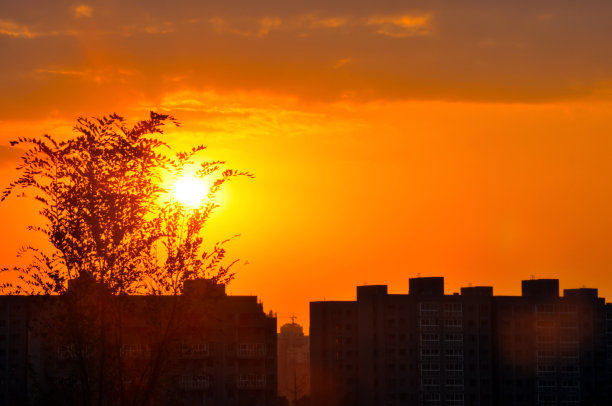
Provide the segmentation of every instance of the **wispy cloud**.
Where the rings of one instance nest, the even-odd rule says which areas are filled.
[[[213,17],[208,20],[209,24],[211,24],[214,29],[219,33],[229,33],[237,35],[246,36],[253,35],[248,31],[240,30],[236,29],[231,26],[230,22],[223,18],[219,17]]]
[[[131,69],[112,67],[106,67],[108,68],[90,69],[73,69],[51,68],[41,68],[34,70],[34,73],[44,75],[56,75],[68,77],[79,78],[83,80],[94,82],[99,84],[113,82],[124,83],[128,83],[128,78],[133,77],[139,73],[138,71]]]
[[[431,24],[432,16],[431,14],[424,14],[422,15],[405,15],[381,17],[373,17],[368,20],[366,24],[378,27],[377,28],[377,33],[398,38],[416,36],[426,36],[432,34],[432,28]]]
[[[15,38],[20,38],[33,39],[39,37],[71,36],[76,36],[80,34],[76,31],[72,30],[44,31],[36,30],[26,25],[17,23],[13,21],[0,19],[0,35],[3,35]]]
[[[337,28],[344,26],[347,22],[347,18],[333,17],[331,18],[313,19],[311,26],[314,27]]]
[[[333,67],[335,68],[333,69],[338,69],[348,64],[353,61],[349,58],[342,58],[334,63]]]
[[[6,20],[0,20],[0,35],[3,35],[20,38],[34,38],[40,35],[40,34],[33,32],[28,26],[18,24],[14,22]]]
[[[87,73],[84,71],[71,70],[53,69],[36,69],[35,71],[36,73],[49,74],[54,74],[68,76],[83,76]]]
[[[160,24],[150,25],[144,28],[144,32],[148,33],[149,34],[165,34],[175,32],[174,24],[173,24],[169,22],[165,22]]]
[[[84,17],[91,17],[93,13],[93,10],[91,6],[83,4],[82,4],[75,7],[74,10],[75,17],[79,18]]]
[[[271,30],[280,26],[282,22],[279,18],[265,17],[259,21],[259,28],[258,35],[260,36],[264,36],[268,35]]]
[[[229,33],[242,36],[251,37],[265,37],[274,29],[280,28],[283,24],[282,20],[280,18],[272,17],[264,17],[256,21],[250,21],[250,28],[242,29],[237,29],[236,26],[241,25],[236,21],[229,21],[226,19],[219,17],[215,17],[208,20],[208,21],[218,33]]]

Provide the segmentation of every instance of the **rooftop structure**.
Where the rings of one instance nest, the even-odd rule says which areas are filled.
[[[555,279],[537,279],[522,281],[522,296],[494,296],[492,286],[462,287],[461,294],[445,295],[443,277],[410,279],[409,294],[388,294],[386,285],[357,286],[357,301],[335,301],[311,302],[311,394],[313,403],[320,406],[419,405],[612,405],[610,382],[612,367],[612,313],[595,289],[567,289],[559,296],[559,281]]]

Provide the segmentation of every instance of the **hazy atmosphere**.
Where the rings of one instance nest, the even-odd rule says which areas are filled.
[[[175,115],[182,127],[166,127],[163,137],[175,150],[203,143],[206,158],[226,160],[232,168],[253,172],[255,179],[236,179],[220,194],[220,207],[207,226],[207,243],[242,234],[228,245],[228,258],[243,260],[227,290],[233,294],[256,294],[268,310],[278,311],[278,325],[286,324],[293,313],[307,329],[309,300],[353,300],[357,284],[388,284],[391,293],[407,293],[409,276],[445,276],[448,294],[469,283],[495,286],[495,294],[518,294],[521,278],[560,278],[562,287],[597,287],[604,297],[611,299],[612,183],[612,55],[610,51],[612,2],[606,1],[408,1],[243,1],[203,2],[39,1],[3,2],[0,9],[0,182],[3,189],[13,180],[21,151],[8,146],[11,139],[49,134],[61,139],[71,133],[76,117],[118,113],[132,122],[152,110]],[[25,227],[35,222],[36,203],[11,197],[0,206],[0,220],[4,229],[0,251],[1,267],[14,267],[18,248],[35,238]]]

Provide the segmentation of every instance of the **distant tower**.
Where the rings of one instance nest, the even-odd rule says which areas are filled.
[[[296,317],[292,314],[291,319],[291,323],[284,324],[281,328],[278,337],[278,396],[287,398],[290,406],[294,406],[299,405],[301,399],[310,394],[309,345],[309,337],[304,334],[302,326],[295,322]]]

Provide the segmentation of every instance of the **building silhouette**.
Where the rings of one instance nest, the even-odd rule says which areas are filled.
[[[310,395],[310,374],[309,337],[303,333],[303,329],[292,317],[292,322],[282,325],[278,337],[278,396],[287,398],[289,406],[296,406],[300,400]]]
[[[156,357],[165,356],[159,384],[161,399],[150,404],[201,405],[238,405],[271,406],[277,403],[277,365],[276,316],[265,313],[256,296],[227,296],[223,287],[210,280],[201,279],[185,282],[184,294],[177,296],[109,296],[114,303],[121,301],[124,309],[120,348],[111,348],[124,364],[122,382],[126,385],[134,384],[140,373]],[[83,384],[78,372],[79,355],[92,349],[69,340],[70,334],[58,334],[53,326],[59,324],[58,316],[62,308],[63,296],[0,296],[0,405],[51,404],[67,404],[65,394],[58,392],[81,388]],[[163,336],[164,323],[158,323],[174,305],[177,316],[167,346],[156,345]]]
[[[558,279],[522,280],[522,296],[494,296],[492,287],[482,286],[461,288],[461,294],[445,295],[443,277],[410,278],[408,294],[388,294],[386,285],[357,286],[357,301],[334,301],[310,302],[311,370],[311,395],[313,404],[322,406],[353,405],[611,405],[612,349],[612,308],[598,297],[597,289],[566,289],[560,297]]]

